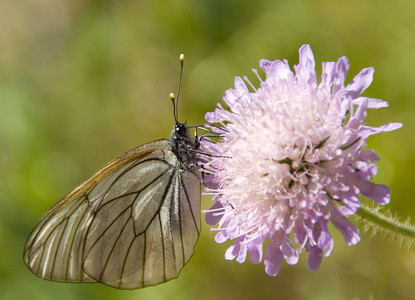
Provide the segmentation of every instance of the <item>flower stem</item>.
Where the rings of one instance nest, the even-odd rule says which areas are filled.
[[[357,222],[364,223],[366,231],[373,230],[375,233],[379,231],[384,234],[388,235],[392,238],[400,237],[400,240],[407,244],[410,248],[415,245],[415,227],[407,222],[404,223],[397,219],[399,218],[394,217],[389,213],[381,213],[378,208],[372,207],[362,204],[361,209],[357,212],[355,217]]]

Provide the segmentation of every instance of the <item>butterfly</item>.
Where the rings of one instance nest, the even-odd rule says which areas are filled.
[[[24,248],[24,262],[31,272],[43,279],[61,282],[98,282],[120,289],[135,289],[165,282],[178,276],[181,270],[191,257],[200,232],[200,211],[201,181],[197,170],[199,143],[197,136],[193,139],[188,132],[192,126],[179,122],[177,118],[177,108],[184,57],[180,55],[181,65],[177,97],[171,94],[174,110],[175,126],[169,138],[150,142],[129,151],[111,161],[49,209],[36,225],[28,238]]]

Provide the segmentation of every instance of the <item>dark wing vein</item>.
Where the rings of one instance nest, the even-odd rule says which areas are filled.
[[[113,220],[102,232],[96,239],[92,244],[89,249],[87,253],[83,256],[84,258],[88,257],[91,252],[98,243],[105,235],[112,226],[118,222],[120,217],[128,210],[131,209],[131,205],[128,205],[125,209],[120,212]],[[101,209],[107,205],[108,204],[112,203],[113,200],[110,200],[101,207]],[[118,200],[127,196],[117,197]],[[139,193],[138,191],[135,199],[138,197]],[[84,244],[84,249],[86,246],[86,244]],[[130,194],[134,194],[136,193],[132,193]],[[97,214],[99,212],[98,210]],[[127,222],[128,224],[128,219]],[[117,239],[118,240],[119,236]]]
[[[119,235],[118,236],[115,240],[112,246],[105,263],[103,267],[102,271],[99,278],[99,281],[101,281],[104,273],[107,267],[109,261],[114,250],[117,245],[117,244],[123,233],[126,226],[131,218],[132,213],[131,212],[131,206],[128,207],[128,208],[124,210],[122,214],[123,214],[128,210],[130,210],[130,217],[126,220],[124,225],[123,225]]]
[[[200,234],[200,229],[198,226],[195,216],[194,210],[191,202],[190,199],[187,189],[184,183],[183,176],[183,174],[180,174],[180,184],[183,188],[186,198],[186,200],[189,205],[190,210],[194,224],[196,228],[197,233]]]
[[[163,267],[165,270],[165,262],[164,247],[164,243],[162,225],[160,217],[160,208],[159,208],[154,216],[153,216],[143,232],[144,234],[145,239],[144,240],[145,242],[143,258],[142,277],[142,286],[146,286],[145,281],[145,269],[146,253],[147,249],[146,242],[146,235],[148,227],[151,225],[155,217],[157,216],[159,217],[160,225],[160,233],[162,237],[163,257]],[[163,194],[162,201],[159,206],[162,207],[165,202],[167,198],[166,196],[169,190],[170,189],[174,178],[177,173],[177,169],[170,177],[169,181]],[[164,274],[164,281],[166,281],[165,278],[165,271]]]
[[[144,233],[144,245],[143,249],[144,249],[143,255],[142,266],[142,276],[141,287],[145,286],[145,267],[146,255],[147,243],[147,239],[145,231]]]
[[[59,235],[60,224],[61,226],[64,222],[65,224],[65,228],[68,222],[67,218],[61,221],[59,224],[59,226],[55,227],[53,231],[48,235],[47,240],[48,242],[50,237],[52,237],[52,241],[51,239],[50,244],[52,244],[56,241],[57,235],[58,233]],[[41,263],[45,254],[45,248],[43,244],[42,247],[42,254],[40,257],[40,261]],[[52,276],[53,270],[53,266],[55,262],[56,256],[56,252],[53,261],[51,274]],[[39,273],[39,270],[41,266],[40,262],[35,273]],[[61,238],[64,232],[65,231],[62,231]],[[58,243],[60,243],[60,239],[61,240],[59,237]],[[47,260],[47,257],[46,258]]]
[[[172,167],[174,166],[172,165],[164,159],[158,158],[149,158],[151,159],[141,160],[127,168],[116,177],[103,194],[101,201],[99,204],[101,204],[102,201],[109,192],[109,191],[125,174],[129,171],[133,169],[138,166],[147,162],[154,161],[159,161],[164,163],[168,165],[170,167],[168,168],[167,168],[165,172],[158,177],[160,177]],[[113,198],[113,200],[116,200],[118,198]],[[124,196],[124,194],[120,196]],[[158,178],[154,179],[157,180],[157,179]]]
[[[182,188],[180,184],[178,184],[177,188],[178,190],[176,196],[178,199],[179,200],[175,201],[178,205],[178,221],[180,233],[180,237],[182,254],[182,260],[183,264],[185,264],[186,258],[185,253],[183,235],[184,237],[182,218],[182,207],[180,201],[181,188]]]
[[[65,220],[65,224],[63,229],[62,230],[61,235],[59,239],[58,244],[56,247],[56,249],[59,249],[60,244],[62,240],[64,234],[66,230],[66,228],[68,224],[69,218],[66,218]],[[55,251],[53,260],[51,272],[51,276],[49,277],[53,278],[53,274],[54,270],[58,251]],[[58,228],[60,227],[56,227],[56,229]]]
[[[130,251],[135,239],[144,233],[144,239],[147,240],[146,233],[157,216],[160,223],[160,208],[164,203],[168,193],[171,188],[172,180],[175,175],[175,170],[172,175],[172,165],[163,160],[157,160],[167,164],[167,168],[163,167],[163,171],[152,179],[139,189],[115,197],[110,199],[105,199],[105,203],[98,207],[87,233],[88,241],[84,245],[84,272],[89,276],[96,280],[108,285],[116,287],[122,287],[124,272]],[[132,217],[132,205],[139,205],[145,200],[141,197],[148,197],[148,193],[154,189],[161,195],[155,201],[154,196],[144,201],[154,202],[158,205],[151,209],[154,212],[147,216],[145,223],[140,225],[141,230],[136,233],[134,226],[134,237],[131,242],[125,241],[122,237],[125,229]],[[114,205],[124,207],[118,212],[107,216],[108,212],[113,209]],[[121,270],[117,271],[113,263],[120,260]],[[124,220],[124,215],[130,209],[130,214],[128,218]],[[118,253],[114,248],[121,247],[123,253]],[[105,195],[111,195],[111,189],[107,189]],[[96,254],[99,249],[106,249],[100,252],[100,258]],[[147,248],[144,246],[143,253],[145,259]],[[120,173],[115,180],[123,180]],[[109,220],[103,220],[104,216],[112,218]],[[137,222],[144,222],[140,219],[133,219]],[[143,274],[145,274],[145,261],[143,267]],[[121,257],[124,253],[127,250],[126,256]],[[140,167],[139,164],[134,164],[135,167]],[[119,204],[116,201],[124,201]],[[125,169],[122,174],[127,173]],[[113,182],[112,187],[116,188]]]
[[[68,276],[68,272],[70,263],[71,255],[68,255],[66,271],[65,277],[67,281]],[[71,253],[73,248],[75,239],[75,234],[72,239],[71,238],[69,253]],[[79,250],[80,252],[79,257],[83,258],[83,247],[80,247]],[[81,220],[83,220],[85,216],[85,215],[88,211],[88,209],[86,209],[83,213],[80,219]],[[79,275],[82,280],[83,270],[80,266],[79,270],[80,274]],[[79,222],[76,227],[75,232],[78,232],[79,227],[81,223],[82,222]],[[89,196],[85,195],[85,200],[88,201],[89,201],[88,197]]]
[[[48,232],[48,225],[50,225],[50,220],[55,216],[52,214],[46,215],[39,223],[35,228],[29,238],[33,238],[30,242],[26,247],[25,252],[25,256],[27,253],[27,261],[25,258],[25,262],[30,269],[32,263],[33,265],[35,259],[39,258],[38,250],[41,249],[42,253],[38,262],[37,269],[32,271],[38,276],[44,277],[42,271],[42,274],[39,273],[41,269],[47,267],[47,262],[49,261],[49,257],[46,256],[45,261],[45,265],[42,266],[42,262],[44,258],[45,252],[45,245],[49,243],[48,250],[54,247],[55,240],[50,240],[56,231],[61,229],[62,224],[65,223],[65,227],[63,230],[58,242],[58,246],[55,248],[55,252],[53,257],[53,261],[52,265],[53,267],[49,276],[44,278],[50,280],[53,278],[53,274],[54,266],[56,261],[57,253],[62,238],[65,233],[66,227],[73,212],[77,211],[84,202],[81,200],[74,206],[63,215],[67,215],[65,217],[54,225],[52,230],[46,235],[42,238],[43,242],[39,241],[39,237],[43,234]],[[34,258],[31,256],[36,253],[38,255]],[[56,239],[57,235],[53,238]],[[33,236],[31,235],[36,234]]]
[[[163,228],[161,219],[160,212],[157,214],[160,228],[161,242],[162,253],[163,263],[163,282],[166,281],[166,256],[165,251],[166,251],[165,247],[164,242]]]
[[[123,277],[124,272],[127,260],[127,259],[129,256],[130,251],[134,242],[136,238],[136,237],[133,239],[131,239],[130,245],[127,247],[128,249],[124,258],[120,275],[120,278],[118,288],[121,288]],[[134,226],[132,222],[133,231],[134,230]],[[132,218],[129,218],[129,220],[132,220]]]
[[[32,238],[30,245],[26,245],[25,252],[29,251],[28,257],[29,256],[28,260],[30,261],[30,251],[34,245],[38,240],[39,236],[43,231],[45,229],[45,225],[49,224],[51,219],[56,215],[52,213],[50,213],[51,211],[50,209],[47,214],[39,221],[30,235],[29,239]],[[82,205],[82,201],[79,201],[79,204],[73,208],[73,209],[68,216],[69,217],[65,217],[62,221],[57,223],[56,227],[60,225],[65,219],[69,219],[70,215],[75,211]],[[35,234],[35,236],[32,235]],[[50,236],[49,234],[48,237]]]
[[[166,174],[167,172],[171,170],[171,167],[169,167],[154,179],[139,190],[126,193],[123,193],[123,194],[116,197],[111,198],[111,199],[106,201],[100,208],[100,209],[106,205],[121,198],[132,195],[137,194],[136,196],[138,196],[140,193],[151,185]],[[102,198],[105,198],[105,195],[107,195],[109,190],[110,189],[108,189]],[[139,164],[135,165],[138,166],[138,165]]]
[[[123,215],[126,210],[130,209],[133,204],[137,199],[142,191],[143,191],[155,182],[166,174],[169,170],[170,169],[165,169],[167,170],[158,176],[148,184],[141,189],[140,190],[124,194],[107,201],[105,204],[103,204],[95,214],[96,215],[106,206],[112,204],[115,200],[119,200],[128,196],[136,194],[135,198],[131,201],[131,205],[129,205],[114,218],[114,219],[103,231],[96,239],[89,249],[89,251],[85,254],[84,258],[88,256],[90,252],[99,241],[105,234],[110,227],[117,222],[120,216]],[[152,220],[152,218],[149,223],[150,225]],[[136,236],[140,234],[135,233]],[[147,229],[149,225],[148,225],[145,230]],[[154,215],[153,218],[155,217]],[[85,248],[85,243],[84,246]]]

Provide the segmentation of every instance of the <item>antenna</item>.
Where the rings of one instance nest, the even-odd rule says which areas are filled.
[[[171,100],[173,104],[174,110],[174,116],[176,124],[178,124],[179,123],[178,118],[178,104],[180,92],[182,77],[184,62],[184,54],[180,54],[180,69],[178,86],[177,91],[177,97],[172,93],[169,94]]]
[[[177,126],[178,122],[179,124],[177,117],[177,105],[175,100],[175,96],[174,93],[170,93],[169,96],[172,102],[173,106],[173,110],[174,118]]]

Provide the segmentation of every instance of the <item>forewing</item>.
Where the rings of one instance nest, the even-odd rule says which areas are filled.
[[[89,179],[63,198],[49,210],[37,224],[27,240],[24,251],[24,262],[34,274],[44,279],[67,282],[91,282],[98,281],[85,274],[83,266],[85,242],[88,238],[88,230],[92,222],[103,222],[103,220],[96,220],[99,208],[107,195],[111,193],[111,197],[117,199],[116,192],[120,197],[131,189],[137,189],[154,179],[147,176],[148,169],[137,167],[148,164],[151,160],[157,162],[162,172],[172,167],[165,160],[165,154],[170,153],[167,140],[159,140],[136,148],[115,159],[109,163]],[[141,170],[137,172],[137,179],[131,176],[130,169]],[[157,176],[154,171],[149,176]],[[101,213],[99,217],[105,217]]]
[[[200,179],[190,170],[181,170],[176,157],[172,152],[168,152],[164,160],[158,167],[153,169],[149,166],[145,174],[148,179],[146,183],[139,186],[129,186],[128,192],[118,193],[119,186],[124,185],[124,180],[120,180],[109,189],[104,197],[89,228],[84,249],[84,271],[95,280],[114,287],[124,289],[133,289],[164,282],[177,277],[184,264],[189,260],[193,253],[193,249],[200,232]],[[125,175],[126,178],[133,177],[135,172],[143,172],[143,165],[131,168]]]

